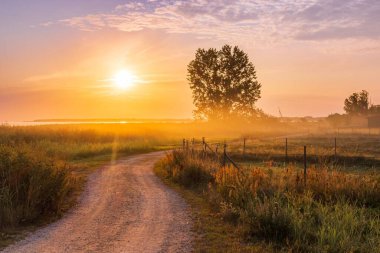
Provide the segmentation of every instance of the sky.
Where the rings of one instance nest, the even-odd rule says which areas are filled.
[[[380,104],[380,1],[376,0],[238,0],[234,1],[224,0],[207,1],[201,0],[149,0],[141,1],[106,0],[0,0],[0,121],[14,121],[53,118],[192,118],[192,94],[187,81],[187,64],[193,59],[197,48],[221,48],[224,44],[237,45],[246,52],[256,68],[258,79],[262,86],[262,97],[256,105],[270,115],[279,116],[279,109],[283,116],[326,116],[334,112],[343,113],[343,100],[355,91],[368,90],[373,104]],[[114,77],[120,70],[127,70],[134,78],[134,85],[125,90],[116,87]]]

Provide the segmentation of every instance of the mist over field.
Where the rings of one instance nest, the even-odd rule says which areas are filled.
[[[380,89],[378,76],[380,63],[380,2],[373,0],[310,0],[306,1],[222,0],[132,0],[24,1],[2,0],[0,4],[0,251],[5,252],[330,252],[380,252]]]

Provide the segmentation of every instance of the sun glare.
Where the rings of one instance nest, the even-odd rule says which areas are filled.
[[[131,87],[135,84],[137,79],[135,75],[130,72],[126,70],[120,70],[120,71],[116,73],[112,79],[116,88],[121,89],[127,89]]]

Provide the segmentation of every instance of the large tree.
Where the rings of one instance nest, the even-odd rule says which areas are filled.
[[[196,109],[194,113],[197,118],[213,120],[218,119],[243,118],[250,118],[258,115],[261,111],[255,107],[255,103],[260,97],[260,91],[261,85],[257,80],[255,68],[247,54],[236,46],[233,49],[230,45],[224,45],[221,50],[212,48],[207,50],[199,48],[196,52],[195,59],[191,61],[188,67],[188,80],[193,93],[193,99]]]
[[[345,110],[347,114],[354,115],[365,115],[368,113],[369,107],[369,94],[367,91],[363,90],[359,93],[354,93],[347,98],[344,103],[344,110]]]

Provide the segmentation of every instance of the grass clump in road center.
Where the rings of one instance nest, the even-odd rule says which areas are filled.
[[[293,169],[278,171],[257,168],[240,171],[232,167],[221,168],[217,162],[199,153],[192,154],[189,152],[175,151],[158,164],[164,177],[188,188],[197,189],[194,193],[199,193],[201,189],[205,198],[227,222],[243,228],[246,242],[264,243],[269,246],[266,250],[306,252],[376,252],[380,247],[380,219],[379,215],[380,199],[380,181],[378,175],[356,176],[347,173],[327,170],[315,171],[311,170],[305,187],[300,176],[300,171]]]

